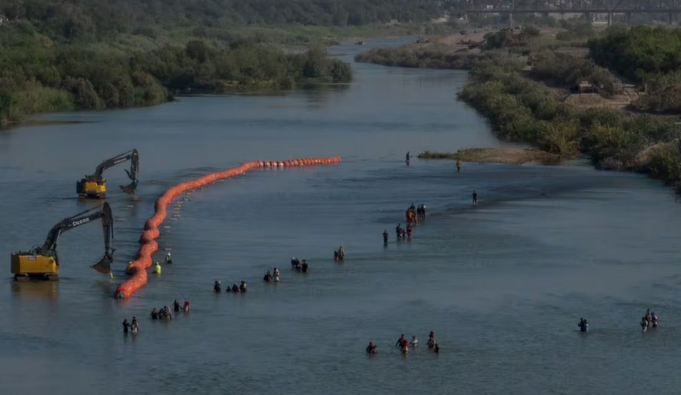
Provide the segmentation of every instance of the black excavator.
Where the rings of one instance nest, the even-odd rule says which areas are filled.
[[[65,219],[56,224],[49,232],[47,238],[43,244],[27,252],[16,252],[11,254],[11,270],[16,281],[33,278],[40,278],[48,280],[58,280],[59,266],[59,261],[56,248],[59,236],[64,232],[101,218],[104,234],[105,254],[101,260],[91,267],[101,273],[106,274],[110,273],[114,250],[110,245],[114,235],[113,216],[109,204],[105,202],[102,206],[84,211],[71,217]]]
[[[138,184],[137,174],[139,170],[139,157],[137,149],[135,149],[106,160],[97,166],[95,173],[86,176],[77,183],[77,192],[80,198],[102,199],[106,197],[106,181],[103,177],[104,170],[126,161],[131,160],[131,165],[130,170],[125,170],[128,176],[132,181],[128,186],[119,186],[124,192],[130,195],[134,195]]]

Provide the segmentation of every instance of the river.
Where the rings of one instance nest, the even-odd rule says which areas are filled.
[[[552,393],[556,394],[677,393],[681,378],[671,370],[680,360],[674,344],[681,337],[678,223],[681,211],[670,189],[640,175],[594,171],[585,161],[550,167],[464,164],[462,173],[456,175],[451,162],[414,160],[405,167],[404,153],[500,145],[483,119],[454,96],[466,79],[466,72],[403,69],[353,63],[356,75],[350,86],[294,91],[276,96],[250,95],[185,98],[162,106],[121,111],[54,114],[44,119],[72,121],[0,131],[0,190],[2,194],[0,241],[6,280],[0,282],[0,393],[5,394],[306,394],[507,394]],[[9,252],[42,243],[51,225],[94,204],[75,199],[75,182],[104,159],[133,148],[140,150],[140,199],[134,202],[116,187],[126,183],[122,165],[108,170],[109,200],[116,218],[116,260],[113,280],[88,268],[102,256],[100,225],[81,226],[60,237],[61,281],[54,283],[13,283],[9,268]],[[254,172],[198,190],[182,207],[181,216],[162,229],[160,248],[172,250],[175,262],[126,302],[111,298],[127,261],[133,258],[144,221],[153,213],[154,200],[169,185],[249,160],[339,155],[345,160],[339,165]],[[395,243],[393,230],[411,203],[428,205],[429,218],[417,227],[412,242]],[[192,301],[193,310],[168,322],[150,321],[150,309],[172,304],[174,299]],[[224,285],[244,279],[250,284],[248,295],[212,294],[212,283],[219,278]],[[363,47],[343,44],[330,50],[349,62],[359,50],[400,43],[396,40],[377,40]],[[404,357],[392,347],[400,334],[419,337],[422,347]],[[660,315],[660,329],[641,334],[638,322],[648,307]],[[135,316],[141,321],[139,336],[123,336],[120,323]],[[309,260],[309,274],[291,273],[288,262],[293,255]],[[263,285],[262,274],[275,266],[282,268],[282,283]],[[424,348],[431,329],[442,347],[438,356]],[[331,252],[341,244],[348,253],[345,264],[333,263]],[[582,315],[590,320],[591,333],[580,335],[576,324]],[[379,355],[367,358],[363,350],[370,339],[379,345]],[[481,206],[470,206],[471,191],[480,193]],[[380,236],[387,228],[391,241],[384,249]]]

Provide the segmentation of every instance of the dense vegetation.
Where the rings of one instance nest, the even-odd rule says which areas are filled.
[[[488,50],[510,47],[526,47],[535,38],[539,36],[540,32],[536,27],[529,25],[524,26],[520,32],[515,32],[510,29],[502,29],[496,32],[487,33],[484,37],[484,48]]]
[[[204,27],[209,28],[246,25],[284,25],[293,24],[323,26],[341,26],[386,23],[394,19],[404,22],[420,22],[441,16],[445,6],[444,2],[432,0],[214,0],[188,1],[184,0],[4,0],[0,6],[0,12],[11,21],[24,20],[40,25],[41,33],[51,37],[62,37],[68,40],[77,39],[101,39],[120,33],[148,33],[158,29],[170,30],[180,27]]]
[[[220,93],[230,88],[251,87],[290,88],[300,83],[349,82],[352,76],[350,66],[338,60],[328,58],[322,50],[313,49],[301,54],[286,54],[281,50],[259,45],[248,44],[227,49],[213,48],[200,41],[192,41],[183,47],[169,45],[151,51],[120,54],[113,52],[100,52],[78,46],[47,48],[32,47],[3,52],[0,56],[0,121],[18,121],[23,115],[37,112],[63,110],[74,108],[89,109],[116,108],[160,104],[176,93]]]
[[[604,96],[609,96],[615,94],[617,90],[619,81],[609,70],[598,66],[589,58],[567,54],[563,54],[548,50],[545,50],[534,56],[530,73],[533,76],[543,80],[549,80],[556,84],[567,88],[571,88],[583,81],[589,82],[594,88],[598,92]]]
[[[609,29],[607,33],[601,37],[589,40],[589,45],[591,56],[598,64],[616,71],[633,80],[641,80],[652,74],[665,74],[678,70],[681,66],[681,29],[670,29],[662,27],[655,27],[637,26],[630,29],[619,27]]]
[[[597,109],[579,109],[560,102],[553,92],[542,84],[522,78],[517,72],[520,65],[498,58],[478,66],[471,71],[471,80],[459,96],[473,106],[490,120],[499,136],[509,140],[530,143],[550,152],[569,157],[582,153],[590,156],[599,168],[650,172],[654,176],[675,183],[681,182],[681,148],[675,142],[676,131],[673,122],[646,115],[636,116],[615,110]]]
[[[389,66],[394,66],[414,68],[449,69],[470,69],[484,57],[477,54],[473,54],[464,52],[460,53],[453,53],[449,47],[443,44],[438,44],[421,47],[415,44],[409,44],[401,47],[385,48],[375,48],[357,55],[354,59],[359,62],[379,64]]]
[[[681,41],[681,29],[656,28],[641,26],[628,29],[620,27],[610,29],[604,36],[590,40],[589,45],[591,56],[598,64],[617,71],[626,77],[643,84],[646,88],[647,93],[634,103],[634,107],[644,111],[663,112],[681,112]]]
[[[327,58],[322,50],[315,49],[302,54],[288,54],[270,44],[310,45],[316,42],[311,37],[329,33],[328,27],[361,26],[370,23],[390,22],[393,18],[404,21],[424,21],[441,15],[442,3],[429,0],[404,1],[400,0],[288,0],[212,0],[192,1],[170,0],[6,0],[0,3],[0,123],[18,121],[26,114],[58,110],[116,108],[159,104],[179,93],[218,93],[231,89],[248,87],[286,88],[309,83],[348,82],[352,77],[349,65]],[[298,24],[283,27],[270,24]]]
[[[562,41],[571,41],[587,39],[592,38],[596,36],[596,32],[594,29],[592,24],[581,20],[571,22],[571,20],[566,20],[562,22],[562,27],[567,30],[556,33],[556,39]]]

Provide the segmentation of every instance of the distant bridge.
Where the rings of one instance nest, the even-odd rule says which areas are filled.
[[[487,1],[483,0],[464,0],[460,12],[467,14],[498,14],[507,15],[512,26],[514,14],[532,13],[545,14],[554,13],[565,14],[569,13],[592,14],[608,14],[608,24],[611,25],[613,20],[613,14],[624,14],[628,20],[632,14],[667,14],[670,24],[675,14],[681,13],[681,0],[491,0]]]

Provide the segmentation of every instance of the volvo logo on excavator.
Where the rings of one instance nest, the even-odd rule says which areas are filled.
[[[82,224],[90,221],[90,218],[86,218],[76,221],[74,221],[72,222],[72,226],[78,226]]]

